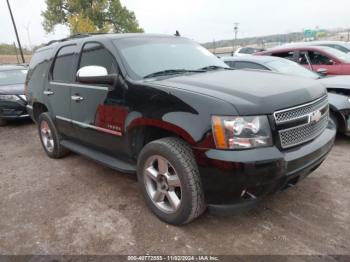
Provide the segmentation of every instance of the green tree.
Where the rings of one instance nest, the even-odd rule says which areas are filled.
[[[140,28],[134,12],[130,11],[125,7],[121,5],[120,0],[45,0],[47,5],[47,9],[41,13],[44,18],[43,25],[46,32],[52,32],[56,24],[61,24],[66,25],[70,28],[71,34],[95,32],[113,32],[118,33],[139,32],[143,32],[143,28]]]

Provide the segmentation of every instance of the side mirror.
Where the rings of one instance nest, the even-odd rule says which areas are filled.
[[[328,72],[328,70],[324,68],[321,68],[317,70],[317,73],[321,76],[327,76]]]
[[[76,75],[76,80],[81,83],[90,84],[102,84],[113,85],[117,82],[118,76],[117,74],[108,74],[107,69],[103,67],[99,66],[86,66],[79,69]]]

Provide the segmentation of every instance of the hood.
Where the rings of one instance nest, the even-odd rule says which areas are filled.
[[[15,84],[13,85],[0,85],[0,94],[18,95],[23,95],[24,93],[24,84]]]
[[[290,76],[266,71],[246,70],[223,70],[219,71],[214,71],[189,75],[184,75],[155,81],[160,84],[170,87],[184,89],[214,97],[231,103],[241,115],[271,114],[275,111],[306,103],[316,99],[326,94],[325,88],[317,81],[310,79]]]
[[[330,76],[332,77],[327,77],[319,79],[318,81],[323,84],[326,88],[337,88],[346,89],[350,90],[350,76]]]

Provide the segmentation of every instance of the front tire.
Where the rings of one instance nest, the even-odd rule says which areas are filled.
[[[51,158],[57,159],[66,156],[69,152],[69,151],[60,145],[60,137],[58,132],[49,114],[47,113],[43,113],[39,116],[38,125],[38,130],[41,142],[44,149],[47,155]]]
[[[147,204],[154,214],[162,220],[171,224],[178,225],[188,223],[202,214],[206,207],[198,168],[191,149],[187,143],[180,139],[171,137],[157,140],[146,145],[141,152],[138,161],[138,168],[137,173],[138,177],[138,181]]]

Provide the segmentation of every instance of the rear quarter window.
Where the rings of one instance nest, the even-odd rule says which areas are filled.
[[[271,53],[271,56],[279,57],[284,58],[289,60],[294,61],[294,57],[295,51],[287,51],[283,52],[277,52]]]
[[[27,82],[32,83],[36,83],[33,85],[41,85],[47,72],[49,66],[49,62],[52,57],[52,52],[53,52],[52,48],[50,49],[46,49],[35,52],[30,62],[29,68],[27,76]]]

